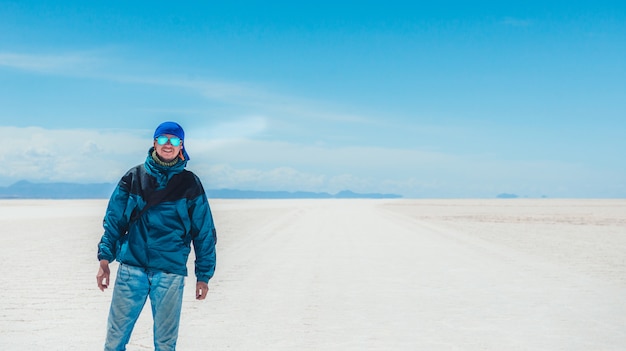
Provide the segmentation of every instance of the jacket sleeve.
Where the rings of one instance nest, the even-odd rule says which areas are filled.
[[[127,210],[129,199],[129,191],[128,182],[133,177],[127,174],[120,181],[113,192],[109,201],[103,222],[104,233],[98,245],[98,252],[97,254],[98,260],[107,260],[112,263],[116,258],[118,251],[120,238],[127,233],[130,217]]]
[[[217,238],[216,231],[212,215],[206,194],[202,190],[202,194],[193,199],[190,207],[191,223],[191,231],[195,255],[196,256],[195,265],[195,274],[198,281],[208,282],[212,277],[214,273],[216,264],[216,246]]]

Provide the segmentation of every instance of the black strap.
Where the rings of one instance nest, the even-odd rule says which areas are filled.
[[[156,190],[149,195],[145,206],[138,213],[134,213],[131,215],[130,222],[134,222],[147,212],[148,209],[160,203],[171,193],[183,183],[183,172],[182,172],[175,175],[170,179],[165,188],[158,190]]]

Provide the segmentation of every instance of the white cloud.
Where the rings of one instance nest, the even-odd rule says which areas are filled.
[[[221,144],[248,139],[259,135],[267,130],[268,124],[267,118],[263,116],[249,116],[218,123],[213,123],[209,125],[204,122],[196,122],[185,126],[187,135],[190,143],[194,143],[194,141],[199,140],[210,141],[210,143],[204,143],[204,145],[209,145],[213,147],[217,144]]]
[[[299,171],[293,168],[287,167],[279,167],[263,170],[252,168],[235,168],[226,164],[218,164],[205,167],[199,167],[198,174],[206,180],[206,186],[210,188],[233,188],[245,190],[273,190],[296,191],[300,190],[311,191],[320,191],[319,189],[325,186],[327,176],[320,174],[313,174]]]
[[[252,117],[214,127],[231,138],[216,142],[209,138],[194,136],[194,132],[188,132],[188,144],[191,157],[190,168],[206,179],[207,187],[295,191],[299,190],[336,192],[347,189],[364,192],[378,191],[377,179],[381,175],[362,176],[380,167],[375,162],[361,163],[375,151],[371,149],[348,148],[333,149],[285,143],[254,141],[246,138],[265,131],[263,118]],[[0,134],[12,136],[0,160],[5,167],[0,169],[0,179],[8,179],[13,182],[23,179],[43,182],[58,181],[77,182],[116,182],[126,170],[145,159],[146,152],[151,144],[151,131],[74,129],[70,130],[58,130],[35,127],[22,128],[12,127],[0,127]],[[381,158],[389,162],[388,167],[393,164],[388,155]]]
[[[265,87],[248,82],[234,81],[226,81],[208,78],[191,79],[186,77],[171,75],[159,75],[145,76],[128,74],[102,73],[94,72],[91,77],[99,79],[131,84],[136,84],[178,88],[186,90],[210,100],[255,111],[261,111],[265,114],[272,114],[272,120],[297,121],[298,127],[303,120],[310,120],[316,123],[347,123],[370,124],[376,123],[373,119],[349,112],[336,112],[346,109],[324,102],[301,98],[270,91]],[[259,119],[269,120],[264,117],[253,117]]]
[[[197,143],[205,143],[203,155],[209,161],[213,163],[226,164],[234,163],[252,165],[261,168],[271,165],[286,166],[309,170],[334,170],[333,174],[360,173],[367,172],[368,174],[381,175],[410,170],[428,169],[432,167],[441,167],[458,160],[454,157],[447,154],[417,150],[375,147],[333,147],[322,145],[312,145],[282,142],[242,139],[228,144],[213,144],[211,140],[194,141]]]
[[[406,196],[429,197],[462,197],[493,196],[503,192],[516,193],[522,196],[588,196],[594,192],[606,196],[624,190],[611,188],[610,183],[621,184],[612,180],[604,187],[605,173],[588,169],[583,165],[543,161],[500,160],[491,155],[458,156],[417,150],[367,147],[332,147],[252,140],[245,137],[264,131],[263,118],[243,119],[239,122],[250,127],[246,132],[230,134],[235,138],[219,143],[204,137],[190,136],[188,142],[191,159],[188,168],[198,174],[207,188],[233,188],[255,190],[313,191],[334,193],[341,191],[396,193]],[[0,158],[0,180],[13,182],[23,179],[44,182],[116,182],[126,170],[144,161],[151,142],[152,130],[57,130],[34,127],[24,128],[0,127],[0,134],[9,136]],[[237,125],[235,121],[233,125],[215,126],[227,130]]]
[[[0,169],[0,177],[14,180],[27,179],[37,181],[100,182],[116,181],[123,172],[135,163],[143,161],[150,143],[151,135],[143,135],[139,132],[119,130],[87,130],[83,129],[69,130],[58,130],[35,127],[20,128],[1,126],[0,134],[10,136],[11,142],[5,145],[5,152],[0,160],[5,166]]]
[[[533,25],[534,23],[532,20],[522,19],[510,17],[505,17],[502,21],[501,23],[508,26],[515,27],[528,27]]]
[[[316,101],[294,96],[289,93],[272,92],[264,86],[251,82],[222,80],[211,77],[189,77],[185,74],[173,72],[172,68],[165,69],[156,67],[152,68],[144,62],[138,63],[122,59],[119,52],[108,48],[103,49],[55,53],[28,53],[0,52],[0,66],[43,74],[53,74],[61,77],[86,78],[132,85],[141,85],[186,90],[191,94],[239,108],[254,111],[267,115],[271,113],[273,122],[281,120],[286,125],[296,122],[298,129],[304,119],[316,123],[347,123],[370,124],[375,123],[372,119],[346,111],[346,109],[323,101]]]
[[[284,142],[273,142],[241,139],[235,142],[220,144],[211,144],[210,140],[196,142],[205,144],[202,152],[198,153],[190,167],[207,180],[207,187],[297,191],[297,190],[335,193],[342,190],[350,190],[358,192],[397,192],[404,194],[413,189],[407,188],[402,189],[391,181],[422,175],[430,176],[443,168],[448,167],[453,158],[447,155],[411,150],[359,147],[332,148],[320,145],[311,146]]]
[[[100,59],[94,53],[84,52],[76,52],[57,54],[28,54],[20,53],[0,52],[0,66],[34,72],[51,74],[60,74],[76,76],[81,72],[87,69],[92,69]]]

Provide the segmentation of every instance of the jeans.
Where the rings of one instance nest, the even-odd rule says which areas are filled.
[[[121,264],[118,270],[109,313],[107,335],[104,351],[124,351],[130,339],[133,328],[149,296],[151,304],[154,326],[153,330],[155,351],[164,351],[175,350],[176,346],[182,303],[184,284],[184,276],[159,272],[153,272],[137,267]]]

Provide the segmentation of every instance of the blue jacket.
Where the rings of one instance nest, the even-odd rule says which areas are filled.
[[[145,163],[129,170],[120,180],[109,201],[104,220],[104,233],[98,246],[98,259],[112,261],[116,259],[121,263],[161,272],[187,275],[187,260],[190,253],[191,242],[193,242],[195,257],[195,274],[198,281],[208,282],[214,273],[216,261],[216,232],[209,204],[203,187],[198,177],[190,171],[185,170],[186,161],[181,160],[175,165],[170,167],[162,166],[153,160],[151,147]],[[145,208],[151,198],[158,199],[158,203]]]

